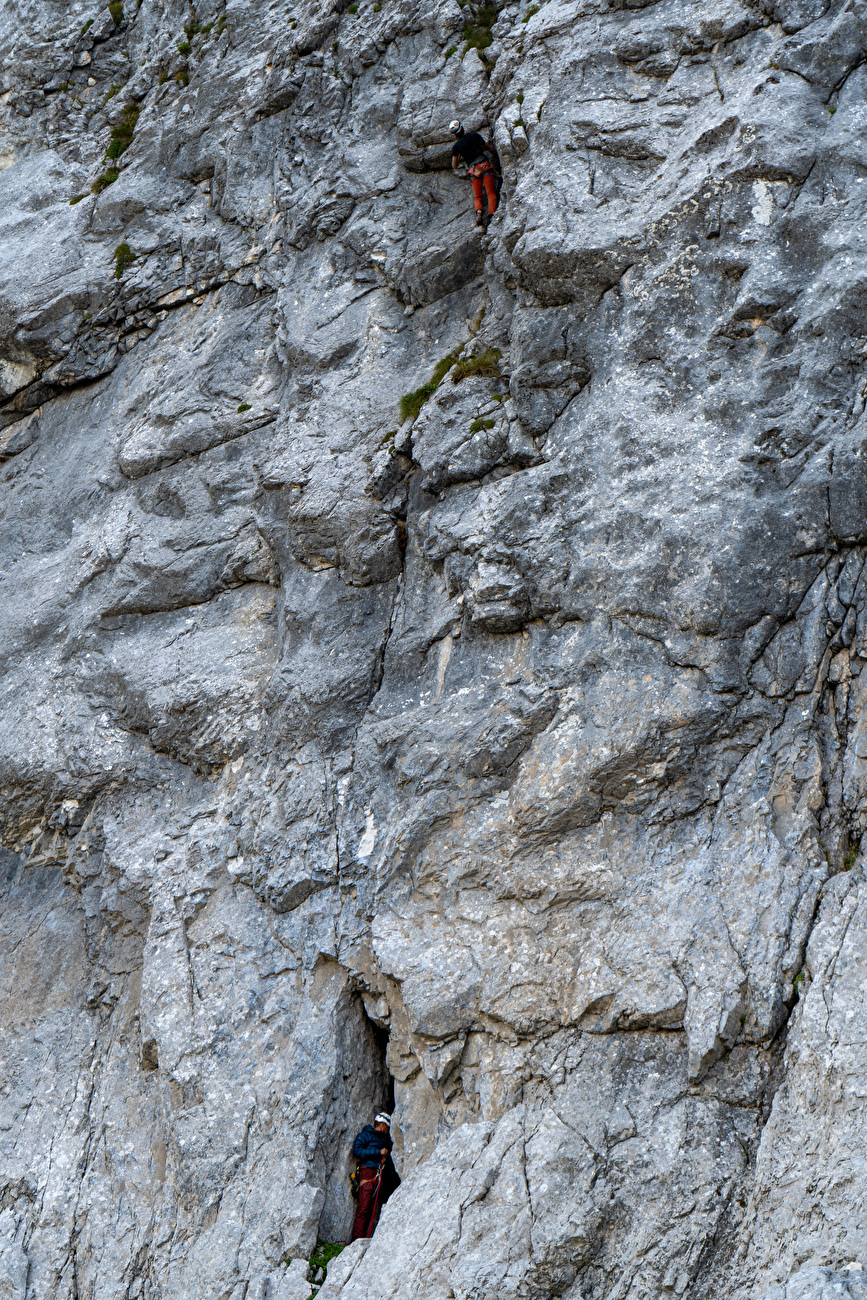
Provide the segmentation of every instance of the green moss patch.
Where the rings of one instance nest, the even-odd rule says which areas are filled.
[[[122,243],[115,249],[115,278],[118,279],[122,278],[124,271],[130,267],[137,258],[136,254],[127,243]]]
[[[492,418],[483,419],[477,418],[470,423],[470,432],[474,433],[484,430],[488,430],[494,427],[496,421]]]
[[[122,0],[113,0],[107,6],[111,17],[116,27],[120,26],[124,18],[124,10]]]
[[[447,373],[458,360],[461,349],[446,355],[436,364],[431,380],[416,390],[403,396],[400,400],[400,416],[402,422],[416,418],[425,402],[433,395]]]
[[[320,1268],[324,1268],[327,1276],[328,1264],[343,1251],[346,1243],[330,1243],[318,1237],[315,1249],[309,1260],[310,1266],[314,1272]],[[312,1291],[311,1298],[317,1295],[318,1287]]]

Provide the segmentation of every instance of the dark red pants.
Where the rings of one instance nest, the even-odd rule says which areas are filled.
[[[483,208],[483,188],[487,192],[488,214],[491,215],[497,210],[498,202],[496,188],[496,177],[493,171],[489,171],[481,177],[471,177],[476,212],[481,212]]]
[[[375,1226],[375,1218],[378,1214],[379,1206],[375,1204],[379,1187],[378,1171],[374,1169],[364,1169],[360,1170],[360,1182],[357,1209],[352,1230],[351,1240],[372,1236]]]

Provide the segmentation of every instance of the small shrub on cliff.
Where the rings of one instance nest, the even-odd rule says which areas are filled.
[[[493,5],[483,5],[476,11],[475,20],[464,25],[463,34],[465,43],[463,51],[465,55],[470,49],[483,50],[492,45],[493,37],[491,29],[497,17],[497,8]]]

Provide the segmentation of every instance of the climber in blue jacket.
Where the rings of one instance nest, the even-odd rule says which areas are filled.
[[[391,1116],[380,1112],[375,1117],[373,1124],[366,1125],[356,1137],[353,1144],[352,1153],[359,1165],[358,1205],[352,1232],[352,1240],[372,1236],[380,1207],[401,1182],[390,1157],[393,1143],[390,1133]]]

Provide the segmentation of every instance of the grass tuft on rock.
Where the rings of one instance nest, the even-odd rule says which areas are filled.
[[[490,348],[478,355],[459,361],[452,374],[452,383],[456,384],[469,377],[485,377],[496,378],[500,377],[499,363],[502,353],[500,349]]]
[[[115,278],[119,280],[123,275],[124,271],[130,267],[137,258],[136,253],[132,250],[128,244],[124,242],[117,247],[114,254],[115,260]]]
[[[132,103],[126,106],[123,112],[119,123],[112,128],[110,142],[105,155],[105,159],[116,160],[124,153],[132,142],[136,123],[141,111],[139,104]]]
[[[476,418],[471,423],[469,427],[472,433],[493,428],[495,424],[495,420],[491,418],[484,419]]]
[[[108,9],[111,17],[116,27],[120,26],[124,18],[124,10],[122,0],[113,0],[108,5]]]
[[[96,179],[91,187],[91,192],[97,195],[101,193],[118,179],[120,173],[117,169],[109,168]]]
[[[86,197],[83,193],[72,197],[69,201],[69,205],[75,205],[81,201]]]
[[[424,404],[434,393],[447,373],[458,360],[461,350],[459,349],[445,356],[436,364],[431,380],[416,390],[401,397],[400,402],[400,414],[401,422],[416,418]]]
[[[237,413],[243,413],[253,408],[252,407],[251,404],[245,403],[241,403],[237,409]]]

